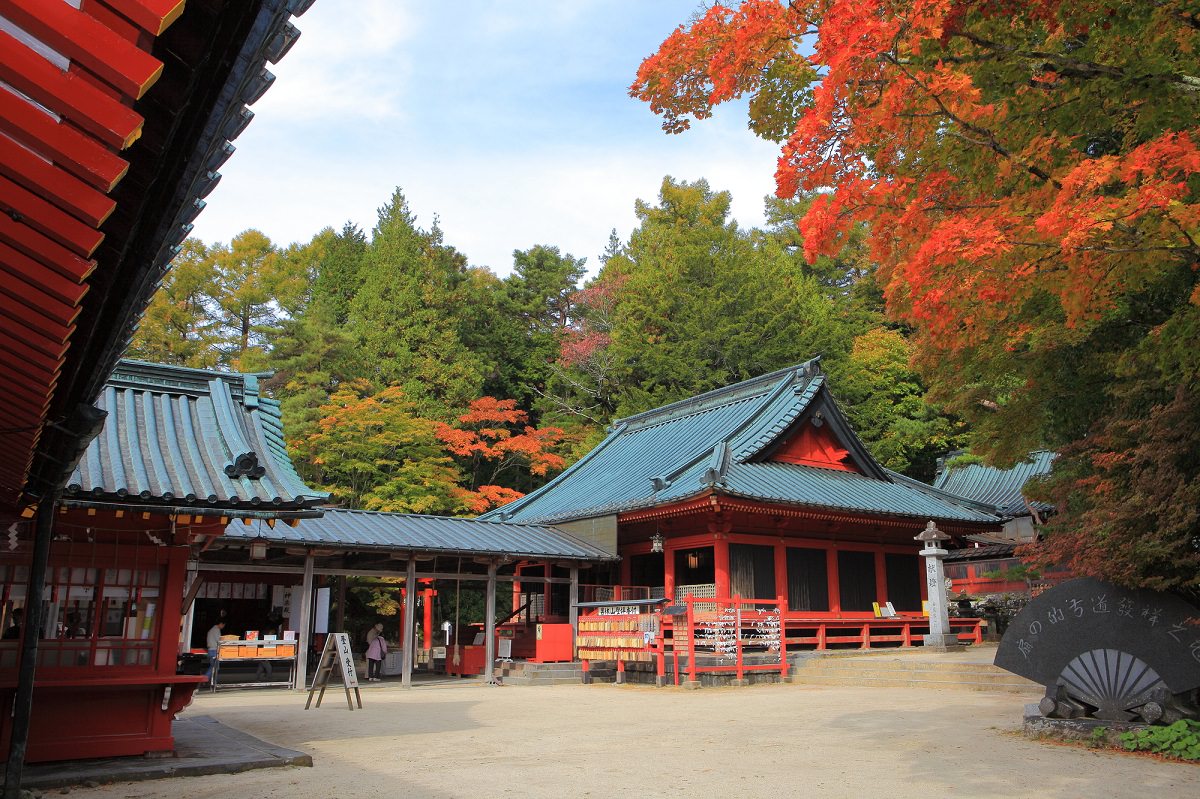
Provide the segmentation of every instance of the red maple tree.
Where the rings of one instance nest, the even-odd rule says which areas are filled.
[[[469,511],[480,513],[521,497],[521,491],[497,483],[506,472],[522,467],[539,478],[564,467],[565,460],[552,449],[562,441],[564,431],[555,427],[536,428],[527,424],[528,414],[516,408],[515,400],[502,400],[486,396],[472,402],[467,412],[457,417],[457,426],[438,422],[436,435],[450,453],[458,458],[468,478],[468,485],[460,490],[460,497]]]
[[[808,258],[837,251],[855,225],[865,225],[890,314],[913,328],[914,352],[935,400],[974,423],[976,448],[999,462],[1012,462],[1038,446],[1063,447],[1095,436],[1134,435],[1126,422],[1173,401],[1179,387],[1193,398],[1200,376],[1195,340],[1200,326],[1200,79],[1200,13],[1184,0],[1078,3],[1044,0],[749,0],[736,4],[717,3],[677,30],[642,64],[630,92],[664,116],[664,129],[678,133],[725,101],[747,96],[752,129],[782,143],[776,176],[779,197],[816,196],[799,225]],[[1070,448],[1058,463],[1078,479],[1072,496],[1097,514],[1121,500],[1088,481],[1100,466],[1074,469]],[[1177,446],[1200,457],[1200,432]],[[1194,572],[1175,575],[1177,585],[1198,583]],[[1166,520],[1170,507],[1142,507]]]

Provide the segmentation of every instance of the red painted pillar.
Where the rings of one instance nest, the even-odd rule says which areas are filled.
[[[630,558],[627,554],[622,556],[620,564],[620,572],[619,579],[621,585],[626,586],[631,585],[631,567]]]
[[[781,679],[786,678],[788,673],[787,646],[787,627],[785,619],[785,615],[788,607],[786,596],[780,595],[777,599],[777,604],[780,624],[779,635],[780,659],[780,671]]]
[[[427,587],[422,591],[423,601],[423,649],[427,651],[431,650],[432,646],[432,610],[433,604],[432,599],[436,593],[432,587]]]
[[[512,605],[511,609],[514,613],[521,605],[521,601],[522,585],[519,579],[523,567],[517,566],[514,570],[514,580],[512,584]]]
[[[688,677],[690,682],[695,683],[697,678],[696,663],[695,640],[695,623],[694,602],[693,597],[689,594],[686,598],[687,611],[686,615],[688,656]]]
[[[664,560],[664,573],[663,578],[664,592],[666,597],[669,601],[674,602],[675,570],[675,551],[666,548],[663,554]]]
[[[172,646],[171,636],[180,637],[176,627],[176,620],[182,621],[181,607],[187,570],[186,567],[189,551],[187,547],[167,547],[165,584],[160,595],[161,611],[154,623],[153,637],[158,641],[156,671],[160,673],[174,674],[178,645]]]
[[[875,551],[874,556],[876,600],[882,609],[888,600],[887,593],[887,580],[885,554],[881,551]]]
[[[724,535],[716,534],[714,542],[714,563],[716,594],[718,598],[726,598],[730,596],[729,564],[729,541]]]
[[[774,554],[775,594],[780,603],[780,614],[786,612],[788,605],[788,591],[786,545],[780,542],[775,545]]]
[[[834,613],[841,613],[840,598],[840,584],[838,564],[837,550],[833,548],[826,549],[827,561],[827,566],[828,598],[829,610]]]

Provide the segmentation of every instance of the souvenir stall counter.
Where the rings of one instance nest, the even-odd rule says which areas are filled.
[[[295,639],[280,640],[264,639],[241,640],[237,639],[225,639],[220,642],[216,661],[213,666],[211,689],[239,687],[281,687],[294,688],[296,676],[297,646]],[[221,682],[219,677],[223,668],[233,664],[255,667],[255,676],[244,681]],[[260,665],[266,663],[272,669],[282,666],[288,669],[287,680],[263,680],[259,678],[261,671]]]
[[[35,685],[37,709],[32,718],[26,758],[28,762],[127,755],[172,749],[171,719],[189,703],[203,676],[177,673],[176,633],[163,622],[178,619],[188,550],[187,546],[131,545],[103,541],[71,540],[76,530],[62,522],[59,533],[65,540],[52,543],[39,638],[38,669]],[[28,578],[27,541],[21,539],[16,550],[0,557],[0,622],[5,630],[0,641],[0,704],[6,724],[0,725],[0,751],[10,744],[8,720],[17,683],[20,638],[32,632],[24,627]]]

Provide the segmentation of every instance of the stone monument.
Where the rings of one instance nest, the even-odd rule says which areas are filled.
[[[994,664],[1047,687],[1038,708],[1044,717],[1060,719],[1098,719],[1115,722],[1173,723],[1182,718],[1200,718],[1197,696],[1200,680],[1200,610],[1177,596],[1143,589],[1128,589],[1091,578],[1080,578],[1060,584],[1035,597],[1011,623],[998,648]]]
[[[959,648],[958,636],[950,631],[947,601],[947,584],[942,561],[949,552],[941,546],[941,542],[949,540],[950,536],[938,529],[933,521],[929,521],[926,528],[913,539],[924,543],[924,548],[919,552],[926,560],[926,582],[928,590],[929,634],[923,637],[924,648],[939,651],[946,651]]]

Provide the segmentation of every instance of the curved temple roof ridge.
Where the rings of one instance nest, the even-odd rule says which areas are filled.
[[[646,426],[672,421],[684,416],[705,411],[716,405],[722,405],[742,399],[750,399],[777,386],[783,381],[793,383],[820,375],[820,355],[805,362],[732,384],[627,417],[614,420],[609,427],[611,431],[624,424],[630,431]]]
[[[345,549],[364,549],[400,552],[431,552],[447,554],[548,558],[591,563],[615,561],[617,557],[603,548],[551,526],[463,518],[337,508],[325,508],[322,517],[301,519],[294,527],[282,525],[264,529],[235,524],[227,528],[224,538],[229,541],[263,540],[280,545],[304,545],[316,548],[327,546]]]
[[[607,437],[581,460],[543,487],[479,518],[526,523],[561,523],[590,517],[640,511],[694,500],[706,495],[727,496],[824,512],[846,513],[982,526],[996,526],[1002,518],[993,506],[960,497],[887,471],[874,459],[852,429],[813,360],[614,422]],[[801,457],[788,448],[815,446],[817,454],[841,452],[841,462]]]

